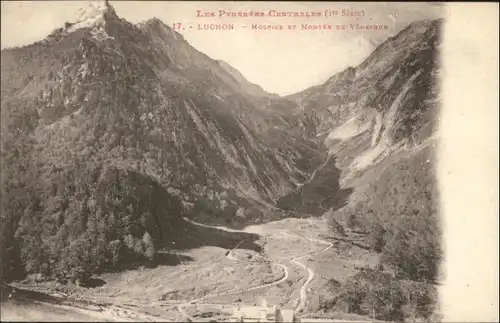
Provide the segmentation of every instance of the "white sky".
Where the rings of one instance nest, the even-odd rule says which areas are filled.
[[[118,15],[133,23],[155,17],[170,25],[176,21],[196,28],[180,31],[194,47],[213,58],[224,60],[239,70],[249,81],[261,85],[265,90],[283,95],[293,93],[322,82],[335,73],[349,66],[357,65],[382,41],[416,19],[437,18],[442,11],[441,6],[429,3],[385,3],[269,2],[208,2],[146,1],[111,1]],[[29,44],[42,39],[65,22],[75,20],[79,9],[87,6],[89,1],[1,1],[1,48]],[[216,12],[220,9],[235,11],[242,10],[267,11],[272,9],[291,11],[319,11],[323,13],[325,9],[341,11],[343,9],[364,10],[366,17],[358,19],[349,17],[273,18],[196,18],[196,9]],[[389,30],[368,31],[354,32],[349,30],[337,31],[303,31],[299,29],[292,31],[256,31],[242,29],[239,25],[252,23],[271,24],[298,24],[298,29],[302,23],[315,24],[348,24],[357,23],[365,23],[388,24]],[[196,25],[209,23],[235,23],[236,29],[231,31],[197,31]]]

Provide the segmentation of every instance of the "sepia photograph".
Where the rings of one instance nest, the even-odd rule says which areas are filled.
[[[439,2],[105,1],[1,1],[1,117],[0,122],[1,226],[1,321],[238,322],[445,322],[498,320],[498,138],[498,4],[461,5]],[[473,35],[484,42],[475,47],[450,21],[456,18],[465,30],[484,30]],[[478,87],[484,91],[481,102],[457,98]],[[484,171],[468,180],[451,178],[464,174],[464,170]],[[454,47],[447,41],[455,29],[463,45]],[[454,78],[449,70],[463,73],[455,78],[468,86],[445,85]],[[450,140],[456,139],[464,150],[450,152]],[[480,69],[483,62],[489,72],[464,72],[460,68]],[[477,117],[465,117],[461,102]],[[497,95],[492,105],[484,95]],[[484,271],[472,274],[474,264]],[[492,45],[485,55],[483,43]],[[485,208],[472,208],[476,201]],[[467,276],[454,274],[465,269]],[[461,17],[470,17],[469,26]]]

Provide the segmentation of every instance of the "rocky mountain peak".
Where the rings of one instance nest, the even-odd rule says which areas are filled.
[[[61,27],[54,30],[44,41],[46,42],[55,41],[59,41],[67,35],[82,29],[93,29],[97,31],[101,31],[104,30],[105,26],[117,21],[121,20],[117,15],[115,10],[108,0],[103,1],[90,1],[87,6],[81,8],[77,13],[76,17],[70,21],[68,21]]]
[[[109,2],[110,1],[104,0],[106,1],[93,1],[88,4],[88,6],[79,10],[76,21],[72,23],[67,24],[68,31],[74,30],[87,27],[91,27],[95,25],[105,24],[106,18],[112,17],[117,18],[116,12]]]
[[[103,15],[106,13],[115,13],[114,9],[108,1],[93,1],[88,4],[88,6],[79,10],[77,16],[77,22],[82,22],[86,20],[92,19]]]

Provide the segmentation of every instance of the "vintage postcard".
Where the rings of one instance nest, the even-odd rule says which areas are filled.
[[[1,1],[1,320],[9,321],[326,322],[498,322],[498,4],[476,3],[404,2],[14,1]]]

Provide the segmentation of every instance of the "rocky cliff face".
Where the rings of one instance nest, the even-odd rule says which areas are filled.
[[[336,167],[341,170],[340,183],[345,186],[371,166],[375,165],[400,149],[411,149],[428,143],[434,138],[438,121],[439,90],[440,72],[438,57],[441,20],[424,20],[414,22],[400,32],[383,43],[362,63],[356,67],[350,67],[328,79],[325,83],[287,97],[297,103],[294,113],[300,128],[307,121],[312,134],[323,140],[330,153],[336,160]],[[322,186],[323,178],[318,178],[299,189],[301,193]],[[315,197],[321,201],[332,200],[331,196],[341,194],[337,187]],[[283,206],[288,205],[288,201],[294,200],[294,205],[302,205],[298,209],[304,210],[305,205],[310,202],[300,201],[289,196],[280,200]],[[342,197],[338,197],[335,204],[324,204],[323,211],[338,204]]]
[[[313,87],[290,97],[298,102],[298,111],[317,116],[317,124],[318,134],[326,138],[325,142],[334,152],[339,153],[339,147],[349,142],[362,144],[356,152],[349,152],[350,157],[359,156],[355,161],[352,157],[344,162],[342,166],[361,169],[401,146],[416,146],[432,136],[436,128],[439,97],[439,88],[440,72],[438,58],[441,20],[424,20],[412,23],[398,34],[390,38],[378,47],[363,63],[356,67],[351,67],[333,76],[322,85]]]

